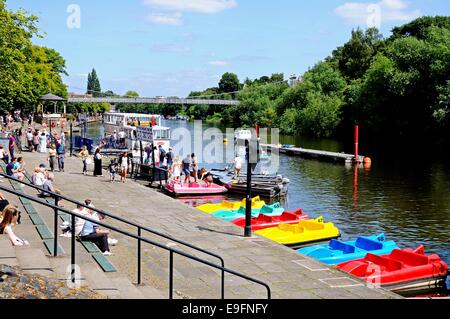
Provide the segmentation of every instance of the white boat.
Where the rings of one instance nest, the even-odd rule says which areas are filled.
[[[140,141],[136,139],[136,131],[138,126],[148,127],[152,126],[153,131],[154,146],[157,147],[161,146],[167,152],[169,151],[171,136],[171,128],[162,126],[163,115],[154,115],[134,113],[120,113],[110,112],[103,115],[103,122],[106,135],[112,135],[115,130],[119,137],[119,132],[124,132],[125,136],[125,148],[133,151],[133,157],[140,157]],[[144,148],[150,143],[142,142]],[[153,122],[156,125],[152,125]]]

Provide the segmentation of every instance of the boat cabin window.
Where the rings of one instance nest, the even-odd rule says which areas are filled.
[[[154,128],[153,133],[153,137],[156,139],[170,139],[170,131],[167,129],[159,129],[155,130]]]

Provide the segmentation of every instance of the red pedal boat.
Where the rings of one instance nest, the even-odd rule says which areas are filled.
[[[263,229],[277,226],[281,223],[288,224],[297,224],[300,220],[304,220],[309,219],[309,215],[302,213],[304,212],[300,209],[292,212],[285,212],[280,216],[270,216],[262,214],[259,214],[258,217],[253,217],[251,220],[252,230],[255,231]],[[236,225],[241,227],[245,227],[246,222],[244,217],[233,220],[232,222]]]
[[[195,182],[187,184],[173,181],[169,181],[165,186],[165,190],[171,194],[175,196],[184,196],[188,195],[205,196],[220,194],[223,194],[227,192],[227,189],[225,187],[212,183],[208,186],[202,183],[195,183]]]
[[[412,249],[395,249],[388,255],[379,256],[368,253],[365,258],[346,262],[336,265],[337,268],[361,278],[373,285],[379,285],[394,292],[407,295],[421,291],[426,291],[438,289],[445,285],[448,269],[447,265],[437,254],[425,255],[424,246],[420,246],[414,250]]]

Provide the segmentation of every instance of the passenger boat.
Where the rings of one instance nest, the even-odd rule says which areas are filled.
[[[227,192],[227,189],[222,186],[213,183],[208,186],[206,184],[193,182],[188,184],[189,183],[184,183],[177,181],[168,181],[165,186],[165,190],[169,193],[174,196],[193,195],[209,195],[222,194]]]
[[[251,225],[252,231],[257,231],[263,229],[277,226],[281,223],[290,224],[297,224],[301,220],[309,219],[309,215],[303,213],[302,209],[298,209],[292,212],[284,212],[279,216],[271,216],[263,214],[260,214],[256,217],[251,217]],[[246,217],[242,217],[231,221],[236,225],[241,227],[245,227],[246,223]]]
[[[275,227],[268,228],[257,231],[255,233],[279,243],[295,249],[315,243],[327,241],[340,237],[339,229],[331,222],[324,223],[322,215],[316,219],[302,220],[296,224],[286,224],[282,223]]]
[[[437,254],[425,255],[425,249],[422,245],[414,250],[410,248],[401,250],[396,248],[388,255],[379,256],[369,253],[364,258],[346,262],[339,264],[335,267],[362,279],[373,285],[379,285],[384,288],[400,294],[409,294],[438,289],[445,285],[448,270],[448,266]]]
[[[198,206],[196,208],[206,213],[210,214],[215,212],[219,210],[237,210],[241,207],[245,207],[246,205],[246,200],[245,198],[241,200],[243,201],[238,202],[234,202],[228,201],[225,200],[220,203],[209,203]],[[259,196],[252,198],[251,202],[252,206],[252,208],[260,208],[264,206],[265,202],[261,200]]]
[[[280,216],[284,211],[279,202],[274,204],[272,205],[265,205],[259,209],[252,209],[252,217],[256,217],[260,214],[271,216]],[[227,221],[232,221],[243,216],[245,216],[246,212],[246,207],[241,207],[237,210],[220,210],[211,214],[214,216]]]
[[[329,244],[323,244],[306,247],[297,250],[298,252],[316,259],[326,264],[333,265],[352,260],[363,258],[369,253],[376,255],[383,255],[391,253],[393,249],[398,248],[398,247],[394,241],[386,241],[384,233],[373,236],[361,236],[352,241],[341,241],[332,239]]]
[[[133,151],[133,157],[140,158],[140,144],[136,137],[136,130],[138,126],[152,127],[154,144],[155,147],[159,147],[160,144],[167,153],[170,147],[171,133],[170,128],[162,126],[163,115],[155,115],[132,113],[124,113],[108,112],[103,115],[103,122],[106,135],[112,135],[115,131],[118,133],[124,131],[126,140],[125,144],[122,148]],[[143,142],[143,149],[147,146],[148,142]]]

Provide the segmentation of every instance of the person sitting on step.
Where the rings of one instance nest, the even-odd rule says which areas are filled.
[[[15,235],[13,231],[13,227],[20,224],[20,219],[21,215],[19,210],[15,206],[9,205],[3,210],[0,225],[0,234],[7,234],[10,240],[14,246],[20,246],[29,245],[28,241],[21,239]]]
[[[109,247],[108,238],[110,231],[102,229],[96,224],[90,221],[86,220],[81,231],[79,235],[82,241],[88,241],[92,242],[98,246],[98,247],[105,256],[110,256],[111,254]],[[92,213],[94,212],[89,209],[85,217],[95,220],[99,220],[97,215]]]

